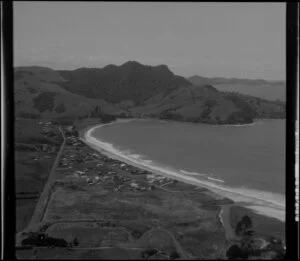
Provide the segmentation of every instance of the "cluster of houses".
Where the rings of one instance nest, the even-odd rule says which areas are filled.
[[[84,149],[85,146],[78,136],[70,135],[67,138],[67,145],[75,147],[75,150],[69,150],[68,153],[64,154],[60,161],[59,166],[70,169],[70,175],[74,178],[79,178],[85,180],[88,185],[94,185],[100,183],[105,183],[110,182],[113,186],[113,190],[116,192],[120,191],[124,189],[132,191],[149,191],[155,188],[155,186],[162,186],[174,182],[168,178],[161,176],[152,174],[148,171],[139,169],[115,159],[111,159],[99,153]],[[137,176],[136,180],[124,175],[125,172],[135,175],[146,175],[147,179],[141,182]],[[76,169],[72,169],[79,164],[84,164]],[[71,126],[69,132],[74,129]],[[96,160],[102,160],[100,162]]]
[[[55,137],[61,137],[61,136],[57,128],[57,127],[54,126],[51,121],[40,121],[39,120],[38,125],[41,125],[41,133],[44,138]],[[39,152],[50,153],[55,153],[58,151],[58,147],[52,144],[41,143],[37,143],[33,145],[35,151]],[[52,157],[48,155],[39,154],[41,155],[36,155],[34,158],[35,161],[40,159],[42,158],[46,159],[50,159]]]
[[[149,184],[158,186],[162,187],[167,185],[170,184],[174,183],[175,181],[166,177],[154,174],[150,174],[146,176],[147,178],[147,180]]]
[[[37,151],[39,151],[51,153],[55,153],[57,150],[56,146],[51,145],[47,144],[35,144],[35,147]]]
[[[73,125],[71,125],[63,128],[64,132],[67,137],[74,137],[78,138],[79,134],[75,126]]]
[[[38,124],[41,125],[42,129],[42,132],[43,136],[48,137],[60,136],[59,135],[58,131],[57,129],[51,121],[39,121]]]
[[[66,144],[68,145],[72,145],[74,147],[84,147],[84,145],[82,141],[75,136],[70,136],[66,137]]]

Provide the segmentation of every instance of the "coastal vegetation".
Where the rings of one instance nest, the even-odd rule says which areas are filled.
[[[226,257],[230,260],[269,259],[283,259],[285,255],[285,251],[283,243],[280,238],[272,237],[265,239],[261,237],[256,236],[254,230],[252,230],[253,227],[251,218],[245,214],[242,219],[237,223],[235,230],[236,234],[242,237],[241,241],[237,244],[234,244],[230,247],[228,249],[226,253]]]

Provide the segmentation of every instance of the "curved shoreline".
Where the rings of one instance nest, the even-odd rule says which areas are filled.
[[[182,173],[173,171],[167,169],[163,169],[141,162],[137,159],[133,159],[118,151],[108,147],[109,143],[104,142],[97,139],[91,135],[94,130],[101,127],[113,124],[132,121],[136,119],[128,119],[124,120],[117,120],[117,121],[105,124],[99,124],[92,126],[86,128],[80,132],[81,140],[87,144],[87,145],[109,157],[122,161],[128,164],[169,178],[174,179],[190,184],[206,188],[215,193],[231,199],[236,203],[243,206],[251,209],[260,214],[278,219],[281,221],[285,221],[285,206],[276,202],[269,201],[254,197],[241,192],[231,190],[227,188],[223,188],[213,183],[208,182],[200,180],[196,178],[191,175],[182,175]]]

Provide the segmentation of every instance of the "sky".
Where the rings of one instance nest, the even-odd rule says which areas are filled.
[[[82,67],[103,67],[108,64],[120,65],[130,60],[149,65],[165,64],[176,74],[186,77],[197,75],[209,77],[229,77],[274,80],[285,80],[286,63],[285,58],[285,30],[286,8],[285,3],[259,3],[185,2],[59,2],[35,2],[19,1],[14,3],[14,66],[44,66],[56,69],[76,69]]]

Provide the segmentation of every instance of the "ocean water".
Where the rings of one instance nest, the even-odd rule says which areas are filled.
[[[258,198],[284,205],[285,197],[285,120],[259,120],[252,124],[238,126],[230,125],[224,126],[162,121],[157,120],[134,120],[113,124],[105,125],[99,128],[94,129],[91,135],[106,144],[107,148],[137,162],[141,162],[146,165],[177,172],[183,175],[195,177],[215,186],[242,192]]]

